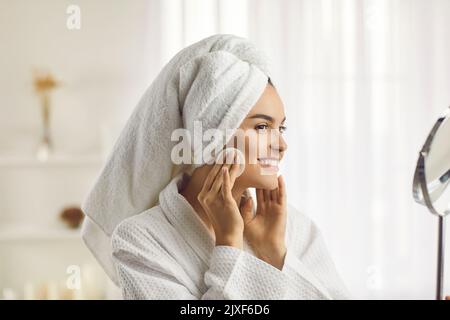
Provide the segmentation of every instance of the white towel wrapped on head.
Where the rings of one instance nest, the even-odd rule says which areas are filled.
[[[194,126],[196,122],[201,123],[203,132],[209,129],[218,129],[222,134],[225,144],[261,96],[270,77],[267,57],[251,42],[244,38],[229,34],[217,34],[204,39],[185,48],[175,55],[164,67],[147,90],[130,116],[96,180],[82,205],[82,209],[86,215],[82,231],[83,239],[112,280],[117,284],[115,272],[111,259],[110,236],[116,226],[124,219],[142,212],[156,205],[160,191],[168,184],[181,167],[172,163],[171,150],[179,141],[172,141],[171,136],[175,129],[186,128],[194,140]],[[201,160],[202,150],[216,148],[220,140],[200,140],[201,144],[192,149],[195,168],[212,160],[208,157]]]

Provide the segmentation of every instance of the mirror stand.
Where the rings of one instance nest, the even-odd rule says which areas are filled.
[[[436,293],[436,300],[443,300],[444,296],[443,290],[444,284],[444,273],[445,251],[445,216],[438,216],[438,247],[437,266],[437,270]]]

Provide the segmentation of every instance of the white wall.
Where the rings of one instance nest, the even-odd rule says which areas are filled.
[[[102,164],[101,155],[107,153],[120,128],[161,66],[160,49],[150,47],[159,38],[159,33],[152,32],[152,25],[160,22],[154,5],[144,0],[124,1],[72,1],[50,0],[31,1],[25,0],[0,0],[0,249],[0,299],[4,288],[13,288],[22,299],[24,283],[29,282],[38,287],[49,281],[67,279],[66,269],[69,265],[94,266],[100,284],[105,285],[102,271],[93,257],[76,234],[68,233],[58,216],[65,205],[80,205]],[[32,80],[33,68],[48,70],[64,84],[52,94],[51,126],[55,153],[64,156],[68,156],[67,160],[42,164],[34,161],[32,157],[41,133],[40,102],[33,91]],[[66,26],[67,6],[76,3],[81,9],[81,30],[69,30]],[[85,155],[93,156],[93,160],[83,160]],[[102,126],[106,126],[107,131],[102,131]],[[103,136],[108,131],[111,135]],[[118,293],[113,290],[110,295]]]
[[[24,0],[0,0],[0,91],[2,99],[0,103],[0,145],[11,145],[16,131],[26,131],[24,139],[36,139],[39,132],[41,122],[38,98],[33,94],[32,81],[32,68],[47,68],[65,85],[55,91],[53,96],[52,127],[56,148],[65,152],[95,152],[100,146],[99,124],[117,117],[125,118],[137,102],[159,66],[158,48],[149,48],[151,23],[155,23],[152,14],[153,10],[142,0],[134,0],[131,6],[129,2],[100,0],[92,1],[76,1],[42,0],[35,2]],[[69,30],[66,26],[66,8],[71,4],[78,4],[81,9],[81,30]],[[0,154],[8,151],[0,147]],[[13,144],[8,149],[16,148]]]

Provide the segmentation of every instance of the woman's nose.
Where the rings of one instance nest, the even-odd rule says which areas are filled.
[[[279,134],[275,136],[275,141],[272,142],[271,145],[272,148],[277,150],[279,152],[277,153],[282,153],[286,151],[287,149],[287,144],[282,135],[281,134]]]
[[[286,141],[285,140],[281,134],[279,137],[280,143],[279,148],[279,152],[281,153],[286,151],[288,146],[287,145]]]

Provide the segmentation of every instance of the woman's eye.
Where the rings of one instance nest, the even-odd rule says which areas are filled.
[[[269,126],[266,124],[260,124],[262,125],[257,125],[256,128],[258,131],[265,131],[267,130]],[[287,126],[283,126],[285,125],[279,127],[280,133],[284,133],[287,129]]]
[[[268,125],[264,124],[260,124],[262,125],[257,125],[256,128],[258,130],[266,130],[268,127]]]

